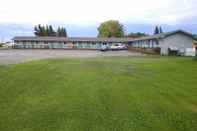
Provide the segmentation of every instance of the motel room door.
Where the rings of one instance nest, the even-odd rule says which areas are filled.
[[[48,43],[49,47],[49,49],[53,49],[53,43]]]

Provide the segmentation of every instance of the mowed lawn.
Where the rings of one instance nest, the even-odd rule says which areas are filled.
[[[197,61],[194,61],[190,58],[166,57],[113,57],[109,58],[71,59],[51,59],[34,61],[16,65],[0,66],[0,131],[197,131]]]

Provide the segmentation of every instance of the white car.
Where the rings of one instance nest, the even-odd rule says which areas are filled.
[[[118,44],[113,45],[109,48],[112,50],[122,50],[126,49],[126,46],[123,44],[120,43]]]
[[[108,49],[107,45],[102,45],[100,50],[103,51],[107,51]]]

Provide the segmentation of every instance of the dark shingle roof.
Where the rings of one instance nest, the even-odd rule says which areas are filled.
[[[73,42],[77,41],[81,41],[84,42],[82,41],[86,42],[89,41],[90,42],[94,41],[95,42],[128,42],[133,41],[133,38],[125,38],[127,37],[119,38],[103,38],[89,37],[70,37],[70,39],[69,37],[70,41],[75,41]]]
[[[172,35],[177,33],[181,33],[189,36],[193,38],[194,39],[195,39],[193,35],[192,34],[182,30],[175,30],[177,31],[168,32],[154,35],[143,37],[135,39],[134,41],[145,40],[158,39],[165,38]]]
[[[69,38],[65,37],[34,37],[22,36],[22,37],[20,36],[18,37],[14,37],[13,40],[16,41],[45,41],[60,42],[70,42],[68,41],[75,42],[128,42],[133,41],[133,38],[104,38],[88,37],[67,37]]]
[[[11,40],[18,41],[55,41],[53,42],[58,41],[62,41],[63,42],[68,40],[68,38],[64,37],[41,37],[27,36],[19,36],[15,37]]]
[[[43,41],[60,42],[121,42],[119,43],[124,42],[130,42],[134,41],[145,40],[158,39],[165,38],[172,35],[177,33],[181,33],[187,35],[191,37],[195,40],[194,36],[191,34],[185,31],[181,30],[177,30],[175,31],[164,33],[159,34],[155,35],[148,36],[134,39],[132,38],[123,37],[121,38],[105,38],[89,37],[30,37],[26,36],[14,37],[13,40],[16,41]]]

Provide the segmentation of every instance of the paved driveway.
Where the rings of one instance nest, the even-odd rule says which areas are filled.
[[[126,51],[110,51],[104,52],[93,50],[27,50],[15,49],[11,49],[9,50],[0,50],[0,64],[14,64],[32,60],[48,58],[85,58],[98,57],[117,56],[139,56],[144,54],[132,52]]]

